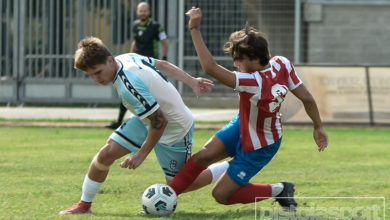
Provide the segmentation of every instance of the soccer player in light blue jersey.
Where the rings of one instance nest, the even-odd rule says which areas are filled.
[[[193,89],[197,96],[202,92],[209,92],[214,82],[204,78],[195,78],[189,75],[179,68],[169,62],[139,55],[134,53],[123,54],[114,58],[100,39],[92,37],[88,37],[79,42],[78,49],[75,54],[75,68],[82,70],[96,82],[102,85],[113,84],[124,105],[134,114],[110,135],[107,142],[96,155],[92,161],[83,183],[81,201],[60,212],[61,215],[72,214],[91,213],[91,203],[106,178],[110,168],[114,161],[126,155],[131,154],[119,165],[123,168],[136,169],[140,165],[154,148],[159,163],[165,175],[167,184],[169,183],[191,155],[193,140],[194,119],[191,112],[184,103],[180,95],[173,85],[168,81],[165,75],[170,76],[185,83]],[[226,162],[215,165],[203,173],[188,191],[196,189],[215,181],[227,168],[228,164]]]

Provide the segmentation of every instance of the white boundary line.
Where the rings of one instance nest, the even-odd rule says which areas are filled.
[[[386,218],[386,201],[385,197],[277,197],[280,198],[286,198],[303,199],[379,199],[377,200],[382,199],[383,201],[383,220],[387,219]],[[256,200],[259,199],[275,199],[275,197],[255,197],[255,219],[257,220],[257,204]]]

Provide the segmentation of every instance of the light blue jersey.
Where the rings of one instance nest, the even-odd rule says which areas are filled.
[[[134,114],[140,118],[143,119],[151,114],[160,107],[157,102],[142,79],[130,69],[124,70],[124,66],[122,62],[125,62],[125,64],[130,64],[131,67],[135,65],[139,66],[143,60],[140,56],[130,56],[130,55],[121,60],[117,59],[117,62],[119,62],[120,67],[117,73],[116,77],[114,81],[114,85],[125,106]],[[151,65],[155,61],[150,59],[151,63],[145,62]],[[146,74],[153,74],[151,73],[143,73]]]
[[[155,67],[155,59],[142,56],[131,53],[118,56],[115,59],[119,66],[116,77],[113,83],[123,103],[134,115],[124,122],[115,132],[111,134],[110,138],[133,153],[137,152],[141,147],[147,137],[149,120],[147,117],[160,108],[169,122],[168,123],[161,138],[154,148],[156,156],[167,179],[172,179],[191,155],[193,141],[192,137],[194,126],[194,120],[191,112],[186,106],[177,90]]]
[[[143,121],[147,126],[150,120],[143,120],[158,109],[159,106],[168,120],[168,124],[163,135],[159,142],[169,145],[175,144],[183,138],[190,129],[194,122],[191,111],[187,108],[177,90],[155,67],[155,59],[131,53],[118,56],[115,58],[120,67],[114,81],[114,85],[123,102],[124,106]]]

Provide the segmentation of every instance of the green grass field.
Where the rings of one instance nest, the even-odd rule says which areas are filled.
[[[0,219],[135,219],[154,218],[149,216],[143,216],[136,214],[143,209],[140,203],[141,195],[145,188],[154,183],[162,183],[164,179],[153,152],[137,170],[121,169],[117,160],[112,167],[108,178],[96,197],[94,202],[92,215],[59,217],[58,212],[80,200],[81,185],[91,160],[95,154],[105,142],[111,131],[100,128],[49,128],[27,127],[0,127]],[[296,197],[381,197],[390,198],[390,128],[327,128],[330,139],[329,148],[324,152],[318,154],[313,140],[311,128],[293,127],[285,127],[283,142],[280,150],[276,156],[251,182],[274,183],[284,180],[291,180],[297,185]],[[180,195],[176,212],[168,218],[177,219],[255,219],[255,213],[259,219],[261,209],[274,207],[271,200],[262,201],[256,205],[256,213],[254,204],[224,206],[215,202],[211,195],[212,185],[200,190]],[[298,199],[300,209],[312,207],[331,207],[334,213],[349,211],[339,207],[371,207],[375,205],[379,210],[377,214],[383,219],[383,199],[317,199]],[[195,130],[195,153],[214,134],[215,130]],[[320,209],[315,209],[314,213],[306,212],[308,216],[316,217]],[[265,216],[272,216],[279,212],[273,209]],[[360,215],[364,215],[364,209],[353,209]],[[292,217],[296,214],[283,214]],[[389,208],[386,216],[390,216]]]

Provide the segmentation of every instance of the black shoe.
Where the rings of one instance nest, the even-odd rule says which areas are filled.
[[[297,205],[298,205],[294,198],[294,194],[295,190],[294,184],[290,182],[280,182],[283,184],[284,188],[282,192],[278,195],[275,198],[278,203],[282,206],[285,211],[292,211],[290,212],[296,211]]]
[[[113,129],[114,130],[118,128],[121,124],[117,122],[112,122],[111,124],[104,126],[107,128]]]

